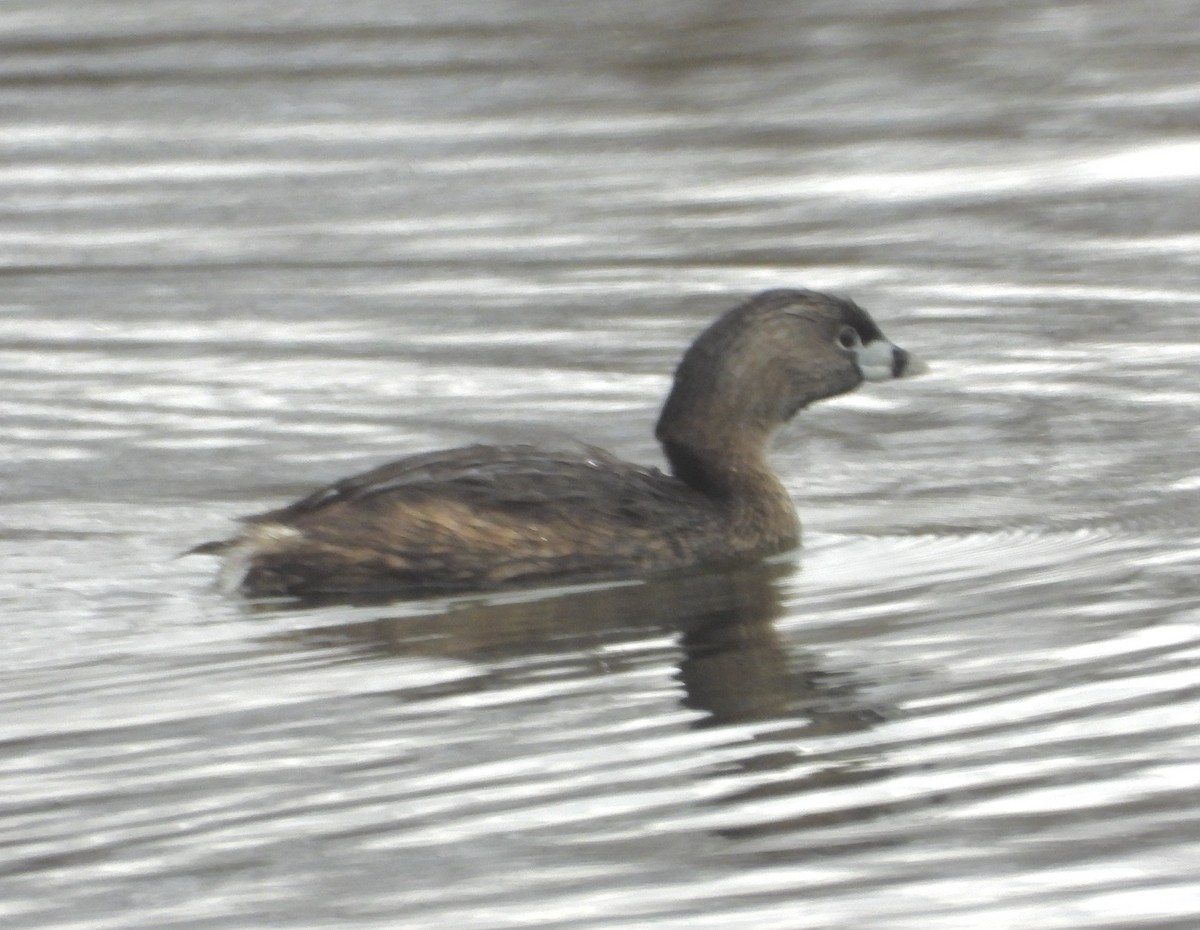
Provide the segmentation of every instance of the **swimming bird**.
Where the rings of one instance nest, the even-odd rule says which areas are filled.
[[[225,555],[228,586],[252,597],[358,595],[409,597],[618,578],[761,558],[797,546],[800,526],[792,500],[766,458],[773,434],[808,404],[856,389],[861,383],[910,376],[927,367],[887,340],[867,312],[848,299],[810,290],[780,289],[760,293],[718,317],[684,353],[655,429],[670,471],[633,464],[591,446],[555,451],[524,445],[478,445],[413,455],[330,484],[287,506],[245,518],[239,535],[191,551]]]

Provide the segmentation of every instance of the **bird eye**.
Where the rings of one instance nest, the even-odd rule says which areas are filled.
[[[857,331],[852,326],[844,326],[839,332],[837,338],[837,342],[843,349],[852,350],[861,346],[861,340]]]

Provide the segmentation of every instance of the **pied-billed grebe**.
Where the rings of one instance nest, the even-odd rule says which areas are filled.
[[[474,446],[411,456],[329,485],[286,507],[246,518],[243,533],[230,540],[203,545],[192,551],[226,554],[233,585],[249,596],[296,596],[391,593],[410,596],[620,577],[756,557],[783,551],[799,542],[799,522],[788,494],[765,460],[772,434],[810,402],[851,391],[863,382],[911,375],[925,367],[887,340],[866,312],[851,301],[807,290],[769,290],[725,313],[698,337],[681,360],[656,429],[672,474],[624,462],[594,448],[552,453],[529,446]]]

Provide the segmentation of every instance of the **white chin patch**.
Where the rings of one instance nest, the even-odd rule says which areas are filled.
[[[856,356],[860,370],[866,380],[871,381],[888,380],[894,378],[895,348],[890,342],[880,339],[876,339],[864,345],[857,350]]]

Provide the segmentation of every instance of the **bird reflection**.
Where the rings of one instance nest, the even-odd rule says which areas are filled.
[[[486,692],[521,691],[557,680],[574,685],[625,673],[647,685],[646,714],[660,714],[664,685],[677,685],[679,703],[693,713],[681,726],[722,733],[709,742],[716,754],[706,762],[678,758],[680,774],[719,789],[694,802],[697,812],[716,816],[703,830],[729,853],[754,863],[804,853],[791,834],[873,820],[885,812],[877,805],[809,803],[819,793],[888,777],[890,769],[874,739],[837,739],[870,730],[884,720],[889,711],[866,697],[871,690],[859,671],[834,671],[815,648],[805,648],[795,607],[788,608],[787,635],[781,635],[778,622],[785,610],[779,578],[795,574],[792,563],[768,562],[621,584],[367,607],[349,607],[350,616],[364,618],[286,634],[289,649],[296,638],[353,653],[463,662],[479,672],[420,685],[397,683],[394,698],[411,704]],[[597,708],[595,726],[606,727],[608,708]],[[588,731],[561,734],[588,742]],[[344,605],[330,610],[328,617],[346,616]],[[601,767],[620,762],[598,756]]]
[[[679,651],[675,677],[683,688],[682,705],[700,713],[693,726],[708,727],[762,721],[780,722],[768,729],[770,745],[779,746],[783,737],[864,730],[884,718],[861,700],[858,686],[847,675],[823,671],[817,655],[784,643],[775,624],[782,612],[778,579],[795,571],[792,563],[762,562],[714,571],[650,578],[639,583],[431,602],[394,606],[405,613],[307,631],[303,635],[327,644],[353,642],[374,652],[469,661],[495,668],[488,678],[493,685],[509,674],[520,674],[532,656],[561,655],[592,661],[595,674],[620,671],[645,658],[643,653],[617,648],[658,632],[675,637]],[[799,760],[795,750],[774,750],[748,755],[738,769],[791,766]]]
[[[773,721],[775,726],[752,731],[737,759],[709,772],[711,778],[743,776],[752,773],[776,772],[771,778],[725,795],[712,803],[730,806],[882,778],[887,770],[877,765],[865,765],[862,759],[842,760],[815,766],[805,747],[819,737],[868,730],[886,719],[883,709],[867,703],[852,675],[824,670],[815,653],[786,648],[773,621],[782,613],[775,586],[766,582],[756,588],[759,596],[753,610],[724,609],[681,631],[682,658],[677,674],[685,689],[684,704],[705,713],[696,726]],[[808,814],[718,830],[719,835],[741,839],[791,831],[844,819],[859,819],[863,812],[853,810]]]

